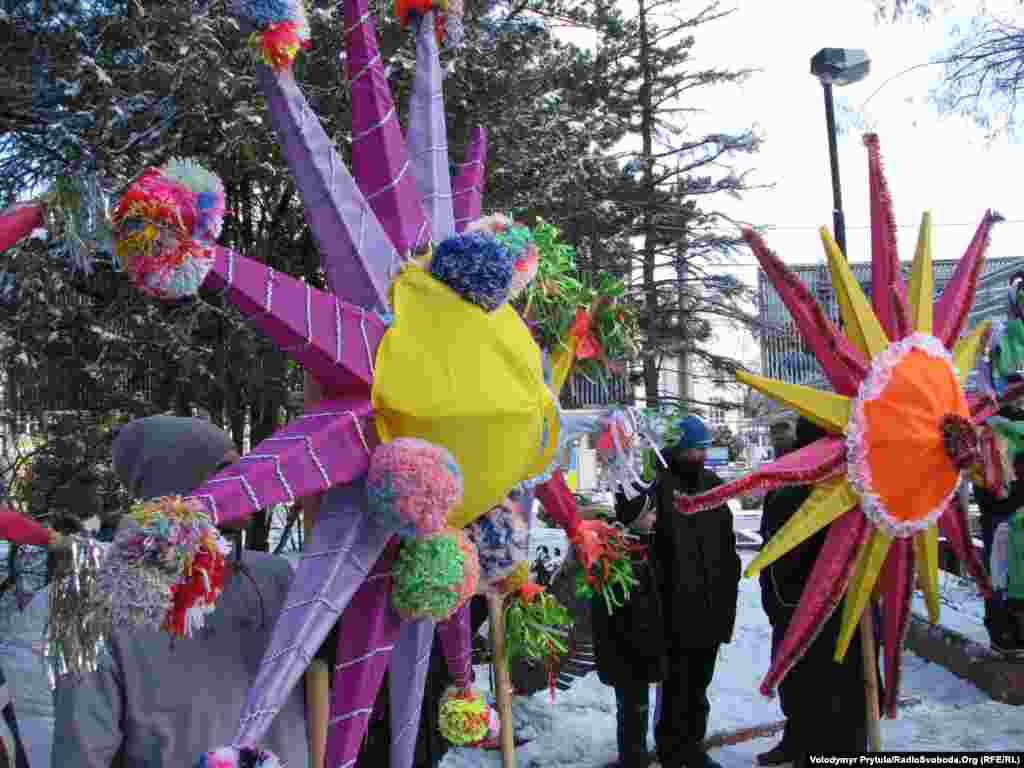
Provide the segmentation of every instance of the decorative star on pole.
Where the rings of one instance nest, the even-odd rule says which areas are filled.
[[[829,435],[750,474],[695,498],[679,497],[679,511],[690,513],[716,506],[740,494],[797,484],[814,486],[810,497],[746,569],[752,576],[827,526],[826,537],[788,631],[761,688],[769,694],[806,649],[845,595],[836,659],[841,661],[873,593],[882,597],[887,714],[894,717],[898,697],[902,641],[909,618],[912,593],[919,574],[931,621],[938,619],[938,535],[943,534],[983,591],[989,590],[988,577],[971,544],[966,517],[956,492],[964,474],[982,478],[990,432],[978,428],[998,405],[989,397],[969,398],[963,387],[989,332],[987,321],[962,338],[992,226],[1000,217],[987,212],[939,300],[934,303],[930,214],[923,215],[909,285],[904,284],[896,249],[896,229],[875,135],[864,139],[869,152],[872,246],[872,286],[870,303],[827,229],[820,230],[844,327],[836,328],[797,276],[751,231],[744,233],[764,271],[786,305],[801,336],[819,360],[834,391],[825,391],[741,372],[738,379],[786,405],[826,430]]]

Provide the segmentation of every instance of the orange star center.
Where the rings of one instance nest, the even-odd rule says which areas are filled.
[[[871,490],[882,500],[886,515],[898,524],[923,521],[943,503],[958,483],[959,473],[944,449],[942,421],[950,413],[969,419],[969,411],[964,393],[948,360],[933,356],[920,349],[912,349],[890,369],[888,382],[877,397],[863,404],[867,463],[871,474]]]

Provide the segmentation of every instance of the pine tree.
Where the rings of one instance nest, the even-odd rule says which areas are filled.
[[[692,56],[699,29],[729,14],[714,2],[695,13],[683,15],[673,0],[638,0],[635,16],[626,16],[614,0],[583,3],[566,0],[561,3],[530,6],[539,14],[594,31],[599,41],[592,65],[611,121],[625,135],[617,183],[601,190],[608,197],[591,205],[591,210],[607,210],[618,231],[609,240],[616,250],[605,257],[618,261],[618,269],[635,277],[635,295],[641,307],[643,381],[647,403],[655,406],[664,395],[659,389],[660,373],[682,357],[686,365],[719,367],[735,365],[702,344],[710,339],[712,318],[753,322],[743,307],[748,292],[740,282],[714,275],[713,267],[739,248],[739,229],[714,206],[721,195],[737,196],[747,188],[747,180],[727,167],[730,160],[756,152],[760,141],[754,132],[698,134],[688,127],[688,116],[701,111],[701,98],[707,89],[739,84],[752,75],[751,71],[701,67]]]

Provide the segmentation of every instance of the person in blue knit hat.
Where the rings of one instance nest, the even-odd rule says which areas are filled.
[[[663,454],[669,466],[659,469],[652,485],[630,501],[621,492],[616,495],[616,513],[622,523],[630,524],[652,509],[656,516],[651,550],[658,566],[665,671],[661,691],[661,707],[655,729],[657,758],[663,768],[721,768],[702,748],[711,707],[706,693],[712,681],[720,645],[731,641],[736,615],[740,567],[731,511],[725,505],[693,515],[682,516],[675,508],[675,496],[703,493],[721,484],[722,480],[703,466],[712,437],[702,419],[690,414],[673,425],[678,438]],[[648,713],[646,680],[633,691],[618,691],[620,762],[626,768],[644,764]]]

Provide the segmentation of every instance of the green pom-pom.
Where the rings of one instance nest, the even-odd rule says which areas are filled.
[[[404,618],[431,618],[440,622],[450,617],[457,607],[460,597],[459,588],[464,576],[464,555],[456,537],[449,532],[423,538],[404,541],[394,571],[392,598],[395,607]]]
[[[480,693],[473,691],[459,691],[450,688],[446,693],[441,704],[439,715],[439,729],[443,737],[456,746],[475,744],[483,740],[488,735],[492,716],[491,708]]]

